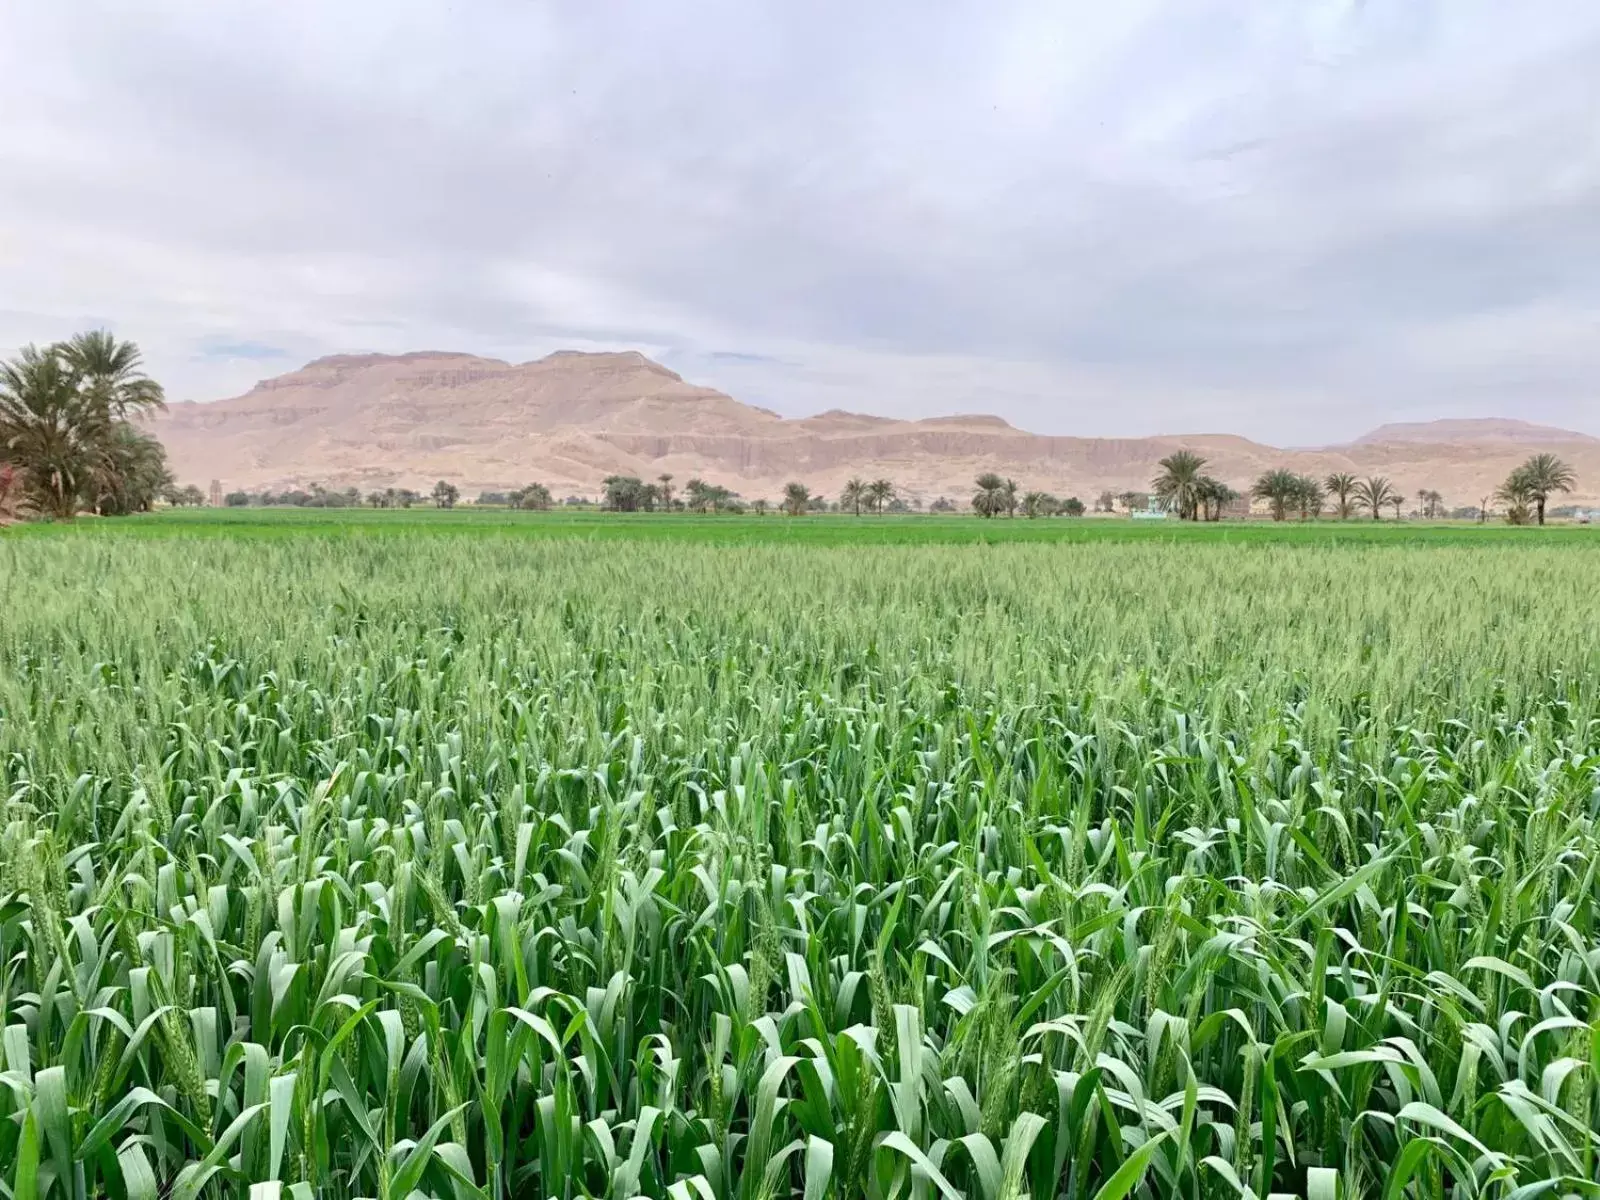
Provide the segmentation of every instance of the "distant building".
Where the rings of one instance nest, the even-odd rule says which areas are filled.
[[[210,507],[222,507],[224,504],[224,498],[221,481],[214,478],[210,484],[208,503]]]

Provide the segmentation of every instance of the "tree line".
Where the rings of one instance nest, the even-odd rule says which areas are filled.
[[[269,507],[352,508],[365,506],[377,509],[406,509],[430,505],[443,509],[453,508],[460,500],[461,493],[458,485],[440,479],[427,494],[408,488],[390,487],[368,491],[364,496],[355,486],[335,491],[316,483],[275,493],[269,490],[260,492],[230,491],[222,499],[227,507]],[[535,510],[551,508],[554,503],[549,489],[539,482],[511,492],[482,492],[477,500],[477,504]],[[201,503],[203,499],[196,488],[188,488],[195,498],[186,502]]]
[[[1019,510],[1027,517],[1033,518],[1063,515],[1076,517],[1084,515],[1086,507],[1078,497],[1074,496],[1061,500],[1047,492],[1035,490],[1019,494],[1019,486],[1015,480],[990,472],[979,475],[975,481],[976,490],[971,500],[971,508],[979,517],[992,518],[1002,513],[1013,518]]]
[[[671,475],[661,475],[654,484],[629,476],[608,476],[603,482],[602,508],[622,512],[683,511],[706,513],[723,512],[752,512],[761,516],[771,507],[764,497],[747,501],[727,489],[696,478],[688,481],[680,495],[673,494]],[[849,479],[834,504],[799,480],[786,484],[777,508],[786,515],[795,516],[813,512],[847,512],[856,516],[912,511],[890,479]],[[1061,500],[1044,491],[1021,492],[1016,482],[989,472],[978,477],[971,505],[974,512],[983,517],[1024,515],[1033,518],[1059,515],[1082,516],[1087,508],[1076,496]],[[942,496],[929,505],[932,512],[955,512],[955,504]]]
[[[706,512],[745,511],[745,506],[736,493],[725,487],[697,478],[688,479],[680,495],[673,487],[674,475],[664,472],[650,483],[633,476],[613,475],[603,479],[601,507],[612,511],[625,512],[685,511]]]
[[[553,508],[554,501],[551,491],[541,483],[536,482],[508,493],[481,492],[476,503],[480,505],[506,507],[515,509],[541,511]]]
[[[1305,521],[1330,511],[1341,520],[1363,514],[1377,521],[1388,508],[1399,521],[1407,498],[1386,475],[1360,478],[1349,472],[1334,472],[1320,479],[1281,467],[1262,472],[1250,489],[1250,498],[1266,502],[1272,519],[1283,522],[1292,514]],[[1204,472],[1207,460],[1191,451],[1181,450],[1160,460],[1160,471],[1152,480],[1152,496],[1166,510],[1185,520],[1218,520],[1222,507],[1240,496]],[[1570,492],[1575,484],[1574,471],[1553,453],[1535,454],[1512,472],[1493,497],[1507,503],[1506,520],[1513,524],[1545,523],[1548,499],[1557,492]],[[1443,495],[1435,489],[1424,488],[1417,491],[1418,511],[1427,519],[1445,515]],[[1481,521],[1488,516],[1487,498],[1474,510]]]
[[[1320,478],[1278,467],[1262,473],[1243,494],[1205,472],[1206,459],[1185,449],[1161,459],[1149,493],[1101,491],[1094,510],[1134,512],[1150,503],[1185,520],[1218,522],[1229,505],[1247,499],[1265,503],[1272,520],[1311,519],[1328,513],[1340,519],[1364,516],[1380,520],[1387,509],[1399,520],[1407,498],[1388,477],[1335,472]],[[612,475],[603,480],[600,509],[617,512],[767,513],[772,505],[765,498],[746,499],[726,487],[693,477],[679,491],[671,474],[664,473],[649,483],[635,476]],[[1571,468],[1553,454],[1537,454],[1513,471],[1493,497],[1507,503],[1506,519],[1513,524],[1544,524],[1550,496],[1571,490],[1575,481]],[[788,515],[830,511],[863,515],[913,511],[890,479],[850,479],[834,504],[799,481],[787,483],[777,509]],[[1076,495],[1062,500],[1043,490],[1023,491],[1016,481],[991,472],[978,475],[969,508],[979,517],[1083,516],[1088,509]],[[228,492],[224,502],[230,506],[357,507],[364,499],[355,487],[335,492],[313,483],[308,488],[275,493]],[[373,508],[454,507],[461,495],[456,485],[440,479],[429,493],[394,487],[367,493],[363,502]],[[557,504],[549,487],[536,482],[510,492],[482,491],[477,505],[546,511]],[[1418,513],[1430,519],[1446,516],[1443,494],[1425,487],[1415,492]],[[199,489],[168,487],[161,494],[171,504],[203,503]],[[939,497],[928,506],[931,513],[952,513],[959,510],[947,497]],[[1466,510],[1480,518],[1488,510],[1485,504]],[[588,503],[577,497],[567,497],[562,505]],[[5,495],[6,477],[0,473],[0,499]]]

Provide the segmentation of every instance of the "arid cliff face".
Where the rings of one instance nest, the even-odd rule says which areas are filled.
[[[850,476],[891,478],[904,496],[966,498],[976,474],[993,469],[1032,488],[1091,499],[1102,490],[1146,489],[1158,459],[1183,446],[1207,456],[1210,472],[1242,491],[1263,470],[1281,466],[1321,476],[1333,471],[1388,475],[1408,498],[1424,487],[1440,491],[1450,506],[1478,503],[1527,455],[1546,448],[1562,455],[1578,473],[1577,503],[1600,503],[1600,438],[1503,419],[1386,426],[1350,444],[1314,450],[1283,450],[1227,435],[1112,439],[1041,436],[1016,429],[997,417],[976,415],[902,421],[838,412],[792,421],[689,382],[637,353],[561,353],[522,365],[450,353],[330,357],[262,383],[243,396],[211,403],[178,403],[153,423],[182,482],[221,481],[226,490],[276,490],[318,482],[330,488],[420,486],[444,477],[458,484],[466,496],[542,481],[558,494],[596,494],[606,475],[704,477],[748,497],[775,497],[792,478],[832,497]]]

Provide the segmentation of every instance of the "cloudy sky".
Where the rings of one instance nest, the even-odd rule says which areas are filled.
[[[901,416],[987,410],[1036,431],[1104,435],[1226,430],[1288,445],[1341,440],[1386,419],[1514,415],[1600,433],[1600,4],[1593,0],[1069,0],[1018,2],[680,0],[658,4],[497,0],[9,0],[0,47],[0,350],[99,324],[138,340],[175,398],[217,399],[329,351],[458,349],[522,360],[559,348],[641,348],[691,378],[794,416],[837,406]]]

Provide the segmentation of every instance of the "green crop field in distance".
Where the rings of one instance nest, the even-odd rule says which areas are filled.
[[[812,514],[795,518],[779,515],[613,513],[584,509],[526,512],[497,508],[414,509],[276,508],[172,509],[107,522],[85,517],[71,524],[33,524],[0,532],[4,537],[184,536],[267,537],[324,534],[499,534],[537,537],[708,542],[723,544],[945,544],[1025,542],[1262,542],[1319,545],[1335,543],[1441,545],[1527,544],[1531,539],[1600,543],[1600,528],[1559,523],[1540,529],[1450,521],[1373,521],[1366,519],[1273,522],[1261,519],[1198,524],[1178,521],[1135,521],[1125,517],[980,518],[969,515],[895,514],[883,515]]]
[[[678,1200],[1121,1200],[1125,1197],[1562,1197],[1600,1193],[1600,622],[1600,538],[1583,529],[1524,530],[1371,522],[1147,528],[1127,521],[670,517],[474,512],[286,513],[245,510],[39,527],[0,533],[0,1181],[14,1200],[609,1197]]]

